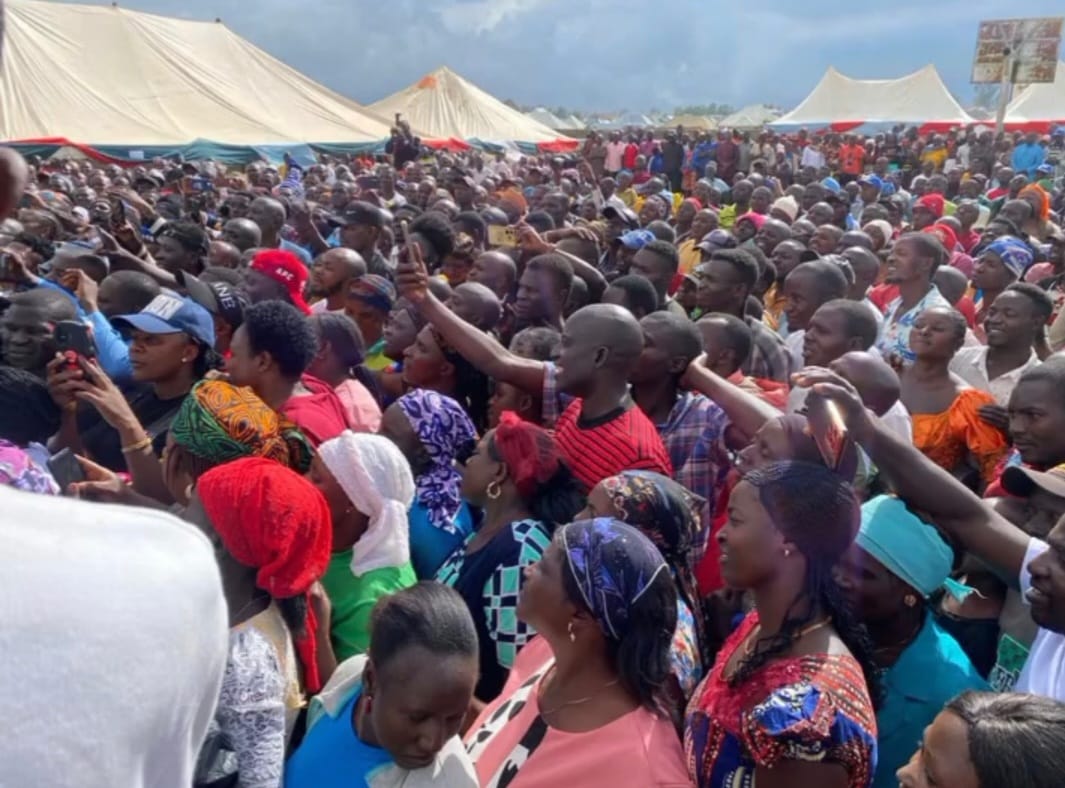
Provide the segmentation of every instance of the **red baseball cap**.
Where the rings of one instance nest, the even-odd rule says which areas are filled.
[[[294,306],[306,315],[310,315],[311,311],[303,296],[309,275],[307,268],[299,258],[291,252],[279,249],[267,249],[256,254],[251,263],[250,268],[272,279],[285,287]]]
[[[923,195],[916,202],[913,208],[923,208],[929,210],[937,219],[943,217],[945,206],[945,201],[943,196],[935,193]]]

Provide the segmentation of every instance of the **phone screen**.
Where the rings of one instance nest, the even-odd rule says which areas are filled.
[[[489,245],[497,247],[513,247],[517,246],[517,234],[513,227],[498,225],[489,225],[488,230],[488,235]]]

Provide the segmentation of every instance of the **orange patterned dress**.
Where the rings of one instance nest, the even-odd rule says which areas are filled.
[[[973,457],[985,485],[993,479],[996,466],[1008,450],[1009,446],[1005,435],[980,419],[978,411],[981,406],[997,404],[994,398],[990,393],[970,388],[962,391],[946,411],[935,414],[912,414],[914,446],[939,466],[951,472],[964,464],[968,456]]]

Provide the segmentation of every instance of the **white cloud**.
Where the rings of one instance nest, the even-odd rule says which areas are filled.
[[[523,15],[555,0],[471,0],[452,5],[439,10],[440,17],[445,26],[450,32],[458,34],[479,34],[492,32],[505,21]]]

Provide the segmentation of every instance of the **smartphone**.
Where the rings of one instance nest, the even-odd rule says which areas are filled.
[[[78,358],[92,359],[96,357],[97,353],[90,326],[78,321],[60,321],[55,324],[54,337],[57,351],[64,354],[72,367],[76,367]]]
[[[488,225],[488,241],[490,246],[497,247],[516,247],[518,244],[517,232],[515,228],[510,226],[494,225]]]
[[[126,205],[123,199],[116,195],[109,195],[108,200],[111,206],[110,223],[112,228],[120,228],[126,223]]]
[[[211,182],[208,178],[200,177],[187,178],[190,190],[194,192],[206,192],[213,191],[213,186]]]
[[[838,471],[851,441],[842,414],[834,401],[817,397],[808,414],[812,436],[827,467],[834,471]]]
[[[360,176],[355,180],[360,189],[365,190],[376,190],[380,188],[380,180],[379,176],[371,175],[373,176]]]
[[[85,481],[85,474],[75,455],[68,448],[64,448],[49,459],[47,463],[49,470],[57,483],[61,491],[65,496],[70,485],[76,483]]]
[[[407,221],[403,220],[400,224],[404,247],[406,253],[407,261],[412,263],[415,259],[415,257],[412,253],[414,243],[411,238]]]

